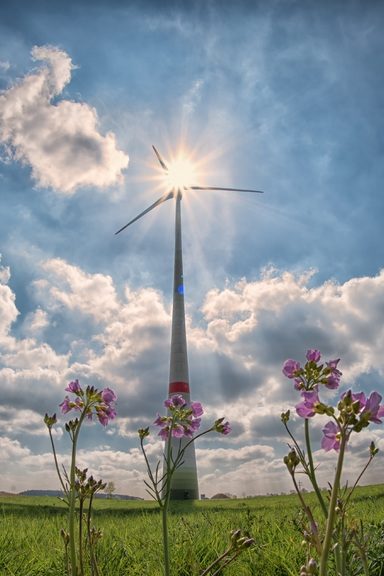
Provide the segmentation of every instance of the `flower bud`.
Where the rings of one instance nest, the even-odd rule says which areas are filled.
[[[369,452],[370,450],[370,456],[373,457],[374,457],[379,451],[378,447],[377,449],[374,442],[372,441],[370,445]]]
[[[145,427],[147,428],[140,428],[138,431],[139,437],[140,439],[144,439],[145,437],[149,436],[149,427]]]
[[[237,541],[241,534],[241,530],[239,529],[235,530],[233,530],[230,535],[231,540],[234,544]]]
[[[67,546],[69,543],[69,534],[62,528],[60,531],[60,535],[63,541],[65,546]]]
[[[287,423],[289,421],[290,415],[290,410],[286,410],[288,411],[282,413],[281,416],[281,420],[283,423]]]
[[[57,423],[56,413],[51,416],[47,416],[49,415],[46,413],[44,419],[44,421],[46,425],[49,429],[51,429],[53,425]]]
[[[216,420],[213,427],[214,430],[224,435],[226,435],[230,433],[231,432],[231,428],[229,422],[224,422],[224,417],[223,417]]]
[[[242,545],[242,548],[248,548],[252,546],[255,542],[256,541],[252,538],[246,538]]]
[[[290,473],[292,474],[297,466],[300,462],[300,460],[295,450],[293,448],[288,454],[288,455],[284,457],[284,462],[286,465]]]

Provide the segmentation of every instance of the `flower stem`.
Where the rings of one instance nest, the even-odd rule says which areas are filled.
[[[171,425],[169,432],[167,443],[166,468],[165,495],[164,501],[162,503],[162,528],[163,542],[164,564],[164,570],[165,576],[170,576],[169,542],[168,525],[168,516],[172,477],[175,467],[171,465],[171,452],[172,448],[171,443],[172,426]]]
[[[76,473],[76,457],[77,443],[82,423],[86,414],[86,409],[84,409],[76,425],[70,434],[72,442],[72,450],[70,474],[69,501],[69,525],[68,529],[69,535],[70,555],[71,561],[71,576],[83,576],[83,574],[78,571],[75,538],[75,527],[76,505],[76,491],[75,487]]]
[[[90,496],[87,514],[87,528],[88,542],[90,557],[91,572],[91,576],[99,576],[99,573],[96,559],[94,542],[92,537],[91,526],[91,516],[92,506],[94,495],[93,491]]]
[[[51,443],[56,471],[61,485],[63,489],[63,493],[67,496],[68,496],[68,491],[65,485],[61,475],[58,463],[57,458],[56,452],[52,435],[52,432],[50,427],[48,427],[49,435]]]
[[[340,482],[347,439],[346,431],[341,431],[340,449],[334,481],[332,489],[325,534],[320,562],[320,569],[319,576],[327,576],[327,567],[329,554],[331,546],[336,515],[336,508],[337,500],[340,488]]]
[[[305,441],[307,450],[308,460],[310,475],[310,480],[312,484],[324,515],[326,519],[328,515],[327,507],[322,496],[321,492],[317,483],[312,453],[310,440],[309,429],[309,421],[306,417],[305,422]]]
[[[316,549],[320,554],[321,550],[321,546],[319,538],[318,530],[317,525],[313,516],[312,512],[310,508],[306,503],[296,481],[294,470],[291,473],[292,480],[303,510],[307,517],[310,525],[311,533],[314,539]]]
[[[72,453],[70,475],[70,484],[69,507],[69,526],[68,530],[69,534],[70,553],[71,563],[71,576],[78,576],[76,551],[75,536],[75,508],[76,502],[75,479],[76,453],[77,438],[78,436],[77,428],[73,435],[72,442]]]
[[[79,537],[79,570],[80,574],[83,574],[84,570],[83,559],[83,510],[84,502],[82,498],[83,497],[80,497],[79,506],[79,533],[78,531]]]

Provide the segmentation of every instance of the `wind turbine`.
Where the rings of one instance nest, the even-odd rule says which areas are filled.
[[[171,184],[172,188],[115,233],[118,234],[152,210],[166,201],[173,198],[176,200],[174,269],[172,324],[170,360],[170,371],[168,395],[181,394],[186,401],[190,403],[190,394],[188,360],[185,320],[184,291],[182,250],[181,215],[181,203],[183,192],[190,190],[205,190],[228,191],[256,193],[262,193],[262,191],[245,189],[190,185],[176,184]],[[185,452],[183,464],[176,470],[173,477],[170,496],[172,500],[193,499],[199,499],[198,482],[194,444],[192,442]],[[171,168],[166,164],[154,145],[153,148],[165,176],[170,176]],[[172,439],[172,449],[176,455],[180,445],[180,439]],[[188,439],[182,439],[182,448]]]

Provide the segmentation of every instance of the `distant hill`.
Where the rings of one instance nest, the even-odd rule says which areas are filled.
[[[63,497],[63,492],[60,490],[25,490],[27,491],[20,492],[19,495],[26,496],[46,496],[59,497]],[[97,493],[95,497],[103,499],[126,500],[143,500],[143,498],[132,496],[127,495],[113,494],[111,499],[109,495],[101,493]]]

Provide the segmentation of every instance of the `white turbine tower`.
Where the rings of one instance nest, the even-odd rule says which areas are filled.
[[[118,234],[146,214],[167,200],[174,198],[176,202],[175,229],[174,273],[173,294],[172,329],[171,341],[169,386],[168,391],[169,396],[176,394],[182,395],[186,402],[190,403],[190,394],[188,360],[185,322],[184,289],[182,251],[181,210],[181,201],[183,192],[187,190],[211,190],[262,193],[262,191],[244,189],[185,185],[171,181],[171,189],[115,233]],[[175,472],[172,481],[170,498],[174,500],[199,499],[198,481],[194,446],[192,442],[185,452],[183,463]],[[171,176],[170,170],[154,146],[152,147],[166,176]],[[176,454],[180,446],[180,439],[172,439],[172,451]],[[188,441],[184,439],[181,443],[182,447]]]

